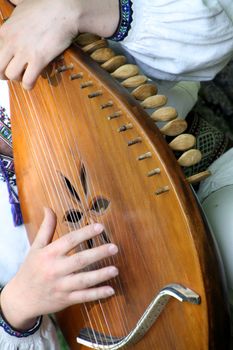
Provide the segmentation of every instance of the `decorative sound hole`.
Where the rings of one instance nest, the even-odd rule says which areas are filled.
[[[77,223],[82,219],[83,215],[83,213],[78,210],[70,209],[72,210],[67,211],[64,218],[65,221],[73,224]]]
[[[98,221],[100,222],[103,220],[97,220],[96,216],[100,217],[104,215],[110,204],[110,201],[103,196],[99,195],[95,197],[92,195],[90,189],[92,188],[89,184],[88,178],[88,174],[84,165],[85,164],[81,164],[79,172],[79,178],[75,179],[75,184],[66,176],[60,173],[60,175],[65,186],[66,191],[68,195],[72,197],[72,207],[66,211],[64,216],[63,221],[73,225],[78,224],[80,228],[83,225]],[[97,238],[101,240],[101,243],[110,243],[110,240],[106,232],[104,232]],[[93,240],[88,240],[88,247],[91,248],[95,245]]]
[[[80,202],[80,198],[77,192],[74,187],[71,183],[68,178],[62,175],[62,177],[65,183],[66,187],[71,195],[79,202]]]
[[[101,233],[101,236],[102,242],[106,244],[107,243],[111,243],[111,241],[108,236],[105,230]]]
[[[105,230],[99,235],[99,237],[97,239],[99,243],[103,244],[107,244],[112,242],[111,241],[107,234]],[[87,242],[88,248],[90,249],[96,246],[95,241],[94,239],[89,239]]]
[[[88,194],[88,189],[87,176],[85,168],[83,164],[81,166],[80,172],[80,176],[81,182],[84,192],[87,197]]]
[[[109,205],[109,201],[106,199],[102,197],[100,197],[98,198],[93,200],[92,204],[91,205],[91,210],[96,212],[97,213],[102,213],[107,209]]]

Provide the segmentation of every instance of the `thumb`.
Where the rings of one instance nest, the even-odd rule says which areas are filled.
[[[57,221],[55,213],[49,208],[44,208],[44,218],[36,237],[32,245],[32,247],[37,248],[42,248],[48,245],[52,240],[55,230]]]

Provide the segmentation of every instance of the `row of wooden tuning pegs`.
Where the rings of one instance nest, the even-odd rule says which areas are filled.
[[[100,64],[103,69],[110,73],[112,77],[120,81],[122,86],[130,90],[131,95],[138,101],[145,110],[150,110],[151,118],[156,122],[162,123],[160,130],[163,135],[170,140],[169,145],[174,152],[179,155],[177,161],[183,167],[187,167],[192,166],[201,161],[202,156],[200,151],[195,148],[196,140],[194,136],[185,132],[187,128],[187,122],[178,117],[176,109],[172,107],[166,106],[168,101],[166,95],[159,95],[156,85],[144,75],[140,73],[140,68],[136,65],[127,63],[127,58],[122,55],[117,55],[112,48],[108,47],[108,41],[101,38],[96,35],[88,33],[84,33],[77,36],[76,43],[81,47],[83,51],[90,55],[93,60]],[[209,170],[192,176],[187,179],[190,183],[196,183],[204,179],[210,175]]]

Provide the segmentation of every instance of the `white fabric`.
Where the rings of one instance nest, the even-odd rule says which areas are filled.
[[[209,194],[202,204],[202,207],[208,219],[209,224],[211,227],[218,246],[224,267],[226,275],[228,291],[229,300],[232,306],[233,304],[233,253],[232,255],[233,247],[233,217],[232,213],[233,203],[233,185],[227,185]],[[231,174],[233,178],[233,170]]]
[[[226,186],[233,185],[233,148],[227,152],[215,161],[209,168],[211,172],[211,176],[201,183],[199,188],[198,195],[199,198],[202,203],[206,197],[207,198],[211,193],[212,193]]]
[[[215,238],[221,255],[227,280],[229,299],[233,306],[233,226],[233,211],[232,213],[233,205],[233,149],[231,149],[212,164],[209,169],[212,174],[211,176],[201,183],[198,193],[199,198]]]
[[[0,181],[0,242],[0,285],[5,285],[14,275],[17,271],[25,256],[28,250],[29,245],[24,227],[25,226],[14,227],[11,212],[10,206],[8,198],[8,193],[6,184]]]
[[[43,319],[41,326],[34,334],[28,337],[24,338],[17,338],[10,335],[4,331],[2,327],[0,327],[0,349],[3,350],[59,350],[60,348],[57,340],[55,328],[50,320],[46,315]]]
[[[134,56],[138,63],[141,62],[141,67],[147,75],[158,79],[167,80],[208,80],[213,78],[223,67],[233,55],[233,9],[232,0],[133,0],[133,18],[132,27],[127,38],[122,42],[122,46]]]

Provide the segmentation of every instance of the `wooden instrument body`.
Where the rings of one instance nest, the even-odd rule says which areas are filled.
[[[106,226],[105,236],[101,236],[100,240],[90,241],[85,247],[111,241],[119,246],[120,252],[113,260],[120,270],[120,276],[111,282],[117,295],[101,303],[91,303],[84,307],[76,306],[59,313],[58,318],[64,333],[72,349],[87,349],[75,342],[81,328],[91,327],[87,319],[92,319],[93,328],[107,335],[122,337],[129,333],[159,291],[168,284],[178,283],[195,291],[201,298],[201,305],[193,305],[172,300],[143,339],[131,348],[138,350],[159,349],[194,350],[228,348],[229,323],[222,280],[211,235],[207,232],[191,190],[185,180],[181,170],[163,138],[148,116],[133,99],[77,48],[72,47],[40,78],[34,90],[29,93],[22,90],[19,84],[10,84],[11,94],[12,122],[15,161],[19,191],[25,223],[32,241],[41,223],[44,206],[52,207],[58,216],[57,237],[93,221],[99,221]],[[59,74],[54,68],[72,65],[72,69]],[[71,80],[69,75],[81,73],[80,79]],[[129,146],[128,142],[139,137],[142,141]],[[147,176],[151,171],[160,168],[160,173],[153,176]],[[73,214],[76,224],[66,222]],[[4,3],[4,14],[8,15],[9,6]],[[120,110],[119,118],[108,118]],[[121,132],[119,128],[128,125],[133,126]],[[139,161],[140,155],[151,155]],[[89,86],[82,88],[86,82],[93,82]],[[93,93],[102,91],[100,95],[92,97]],[[110,100],[113,106],[104,108]],[[157,195],[165,187],[166,192]]]

